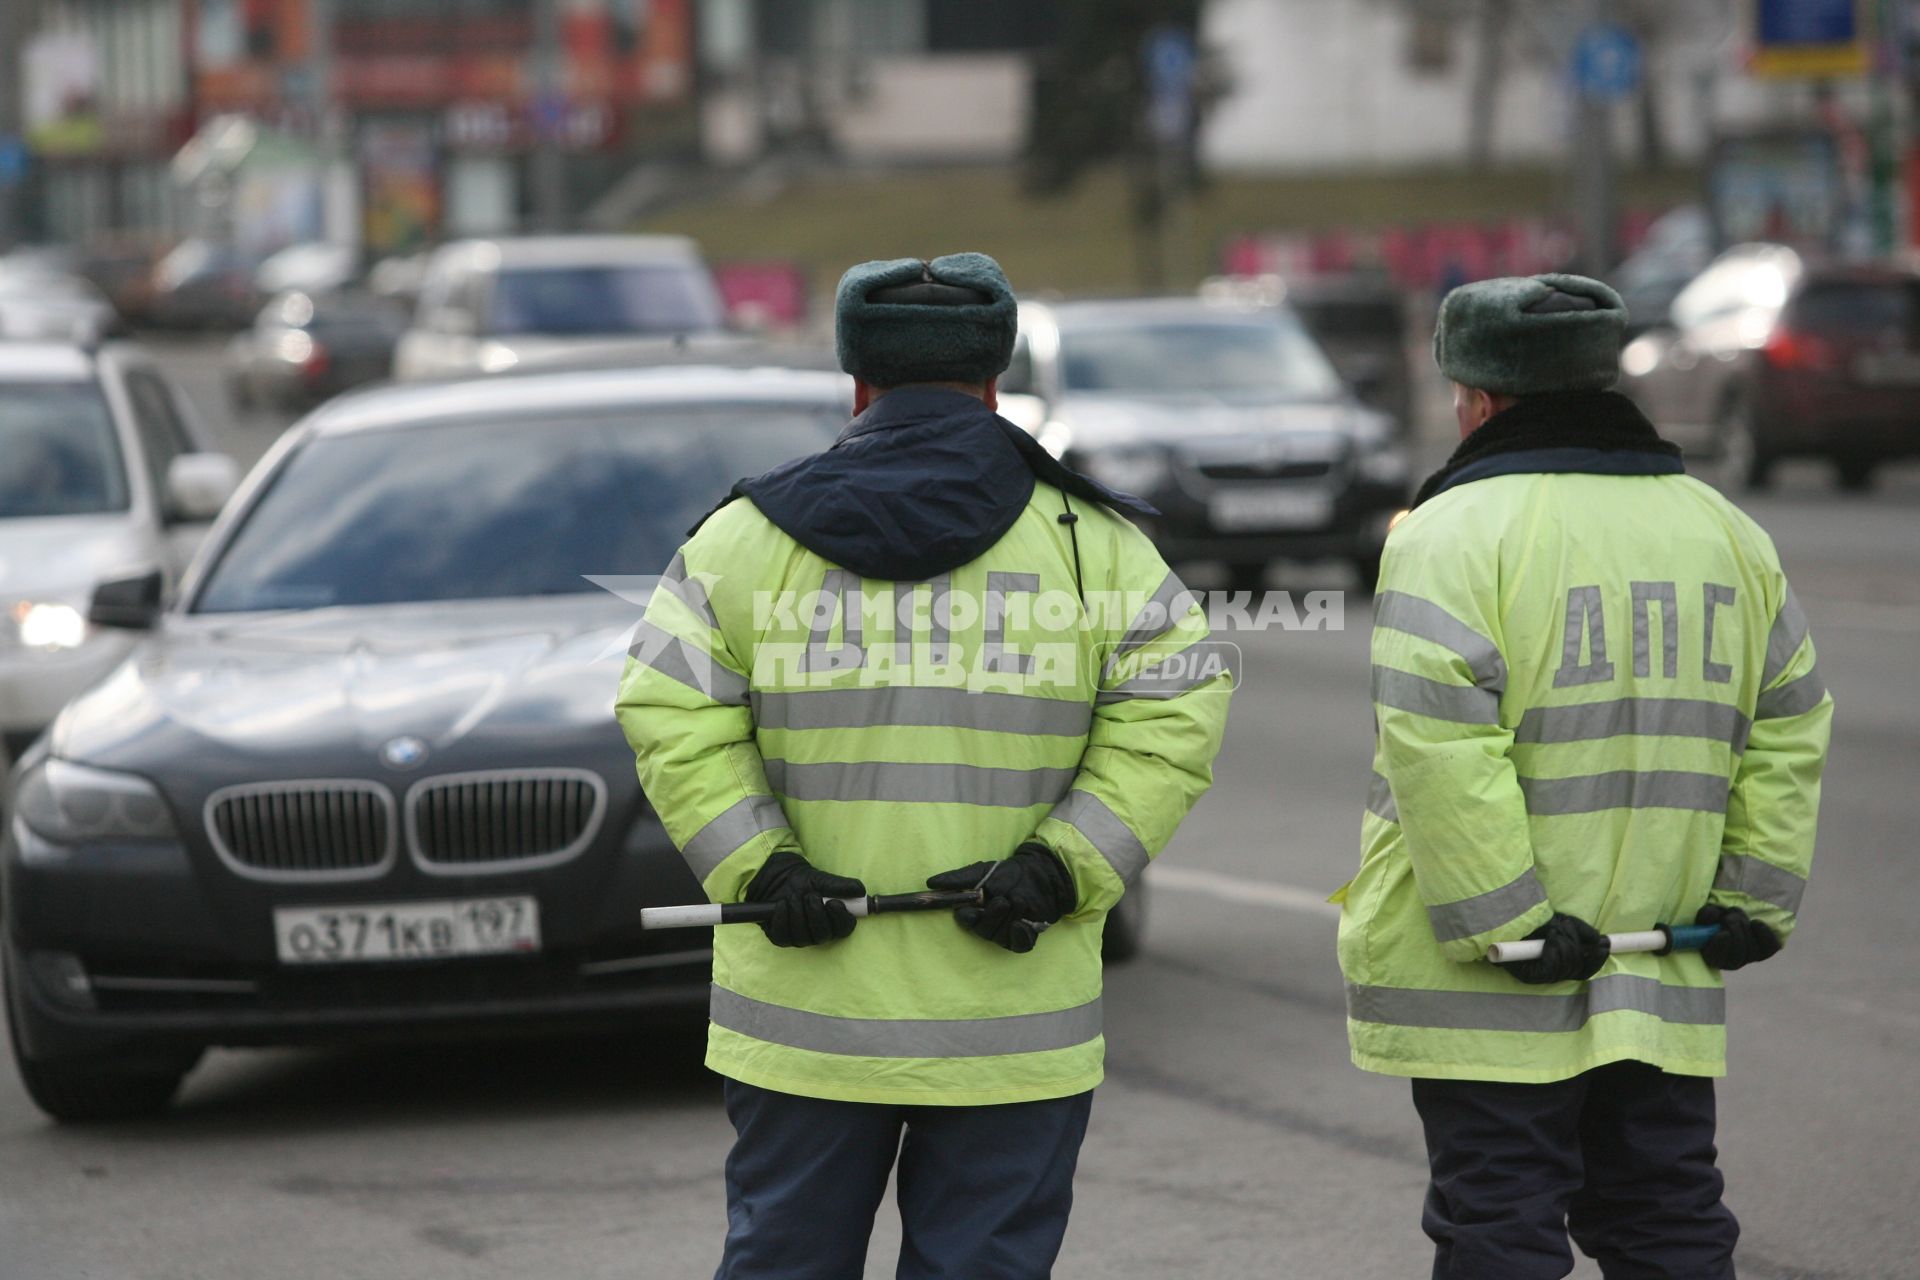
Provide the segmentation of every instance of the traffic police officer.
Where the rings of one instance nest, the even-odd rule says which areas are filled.
[[[713,901],[773,901],[780,910],[763,929],[717,930],[707,1063],[722,1076],[737,1141],[727,1163],[729,1231],[719,1277],[847,1277],[861,1274],[874,1214],[897,1161],[904,1277],[1028,1278],[1048,1275],[1066,1227],[1073,1169],[1102,1065],[1102,921],[1206,789],[1224,726],[1230,676],[1205,656],[1206,615],[1124,514],[1152,510],[1067,469],[993,410],[1016,337],[1016,304],[998,264],[979,254],[864,264],[847,272],[837,293],[837,349],[855,384],[857,417],[831,449],[741,484],[684,545],[651,600],[620,687],[617,710],[647,795]],[[946,920],[906,914],[856,920],[833,898],[933,888],[984,890],[985,903]]]
[[[1423,1226],[1436,1244],[1435,1276],[1492,1280],[1564,1277],[1573,1267],[1568,1232],[1611,1279],[1731,1277],[1737,1225],[1721,1201],[1712,1078],[1725,1074],[1724,972],[1773,955],[1792,932],[1810,864],[1831,713],[1806,624],[1766,534],[1717,492],[1685,476],[1678,452],[1614,386],[1626,316],[1619,296],[1595,280],[1546,276],[1469,284],[1446,297],[1435,342],[1439,367],[1454,383],[1463,443],[1387,541],[1371,648],[1378,737],[1359,875],[1345,891],[1339,944],[1354,1061],[1365,1070],[1410,1077],[1432,1164]],[[1697,920],[1722,926],[1704,953],[1609,956],[1601,934]],[[1541,959],[1500,968],[1481,959],[1494,942],[1543,938]]]

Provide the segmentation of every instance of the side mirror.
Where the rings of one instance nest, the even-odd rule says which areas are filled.
[[[166,506],[170,519],[190,522],[211,520],[219,513],[238,486],[241,477],[237,463],[227,454],[205,452],[179,455],[170,464],[166,479]]]
[[[88,612],[88,620],[93,626],[135,630],[151,630],[162,611],[164,580],[161,570],[156,569],[139,576],[103,582],[96,587]]]
[[[998,414],[1021,428],[1030,435],[1037,436],[1049,419],[1049,407],[1047,401],[1042,397],[1025,393],[1003,392],[998,395]]]

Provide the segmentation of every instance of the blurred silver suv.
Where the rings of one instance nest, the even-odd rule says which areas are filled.
[[[658,352],[677,346],[723,347],[736,341],[726,333],[725,307],[709,270],[692,240],[668,236],[557,236],[459,241],[438,249],[428,264],[413,324],[401,339],[394,360],[394,377],[405,380],[455,377],[582,360],[597,362]]]

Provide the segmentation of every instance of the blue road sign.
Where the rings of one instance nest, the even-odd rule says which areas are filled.
[[[28,152],[21,138],[8,135],[0,135],[0,187],[10,187],[20,182],[25,176],[29,160]]]
[[[569,112],[569,100],[561,93],[541,93],[536,95],[531,105],[530,116],[535,137],[542,143],[557,143],[563,139]]]
[[[1639,88],[1643,69],[1643,58],[1640,42],[1630,31],[1616,24],[1598,23],[1583,32],[1576,45],[1572,62],[1574,86],[1583,97],[1600,101],[1617,101],[1630,95]]]
[[[1862,38],[1859,0],[1759,0],[1758,17],[1759,40],[1764,45],[1850,45]]]
[[[1150,100],[1150,120],[1154,134],[1164,142],[1171,143],[1183,141],[1191,129],[1194,91],[1198,59],[1193,37],[1183,28],[1167,25],[1156,28],[1148,37],[1145,46],[1145,59]]]

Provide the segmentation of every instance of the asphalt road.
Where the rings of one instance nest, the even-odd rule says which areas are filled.
[[[60,1130],[41,1118],[0,1068],[0,1280],[257,1280],[261,1277],[696,1277],[712,1272],[723,1227],[721,1168],[730,1138],[715,1082],[699,1067],[697,1029],[639,1028],[621,1041],[507,1043],[361,1051],[216,1053],[190,1080],[174,1113],[155,1123],[90,1130]],[[1109,975],[1109,1080],[1097,1097],[1062,1278],[1285,1277],[1385,1280],[1426,1274],[1428,1252],[1417,1227],[1425,1163],[1405,1083],[1362,1075],[1347,1064],[1332,911],[1320,901],[1351,873],[1371,741],[1365,681],[1367,602],[1351,599],[1344,630],[1245,637],[1244,674],[1215,788],[1157,867],[1147,955]],[[1784,956],[1732,980],[1732,1073],[1719,1095],[1729,1200],[1745,1225],[1740,1273],[1755,1280],[1889,1280],[1913,1276],[1912,1219],[1920,1172],[1920,944],[1920,862],[1910,850],[1920,806],[1920,471],[1897,474],[1868,498],[1841,498],[1816,468],[1796,468],[1778,493],[1747,505],[1774,534],[1813,623],[1823,671],[1840,705],[1818,858],[1800,933]],[[275,426],[262,420],[222,427],[235,451],[257,455]],[[883,1213],[869,1275],[889,1275],[897,1231]],[[196,390],[212,390],[204,349],[175,359]],[[1324,585],[1305,569],[1284,585]]]

